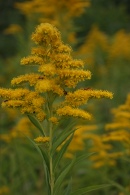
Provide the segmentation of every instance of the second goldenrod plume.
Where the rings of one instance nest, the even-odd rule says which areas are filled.
[[[91,119],[91,114],[84,110],[79,108],[82,105],[86,104],[90,98],[102,98],[100,97],[112,98],[113,94],[107,91],[98,90],[90,89],[86,90],[82,89],[78,89],[77,84],[88,79],[91,79],[91,72],[88,70],[84,70],[84,62],[78,59],[74,59],[71,55],[72,50],[71,47],[63,43],[61,39],[61,35],[57,28],[48,23],[43,23],[38,25],[35,31],[30,38],[34,41],[37,46],[33,48],[30,55],[21,59],[21,64],[24,65],[38,66],[38,70],[37,73],[35,72],[19,76],[11,80],[11,84],[14,86],[19,85],[23,87],[15,89],[0,89],[0,95],[7,100],[2,103],[2,106],[12,107],[16,107],[20,109],[22,113],[32,114],[36,115],[36,116],[39,121],[43,121],[47,116],[46,109],[49,100],[52,104],[57,97],[58,107],[52,111],[52,117],[56,117],[56,119],[62,116],[79,117],[86,119]],[[30,89],[25,89],[23,83],[28,83]],[[30,87],[34,87],[33,92]]]

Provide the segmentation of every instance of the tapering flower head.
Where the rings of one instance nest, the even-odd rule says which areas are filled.
[[[91,73],[89,70],[85,70],[83,61],[78,59],[73,59],[71,54],[72,50],[70,46],[64,44],[61,39],[61,35],[57,28],[52,25],[48,23],[42,23],[38,25],[35,31],[30,38],[36,43],[36,47],[32,48],[30,55],[21,59],[21,64],[24,65],[37,66],[37,72],[34,72],[19,76],[11,80],[11,84],[14,86],[20,86],[20,88],[12,89],[0,89],[0,96],[6,99],[2,104],[2,106],[13,107],[13,108],[18,107],[22,113],[33,114],[41,121],[48,117],[47,114],[47,110],[48,102],[53,105],[58,102],[58,108],[54,107],[52,114],[51,119],[47,118],[54,123],[53,119],[59,122],[59,118],[67,116],[72,117],[77,117],[90,120],[92,115],[82,108],[81,107],[91,98],[100,98],[104,97],[108,98],[112,98],[113,94],[107,91],[97,90],[92,90],[78,89],[78,85],[79,83],[91,78]],[[28,89],[24,88],[28,85]]]
[[[50,19],[51,21],[51,22],[56,19],[56,16],[59,16],[60,18],[61,13],[63,13],[68,16],[65,16],[65,18],[67,17],[72,18],[70,17],[78,16],[83,13],[85,8],[90,6],[90,0],[68,0],[70,1],[62,0],[61,1],[55,0],[47,0],[49,1],[43,0],[33,0],[29,1],[26,1],[18,3],[16,3],[16,8],[17,8],[23,13],[28,16],[29,15],[36,13],[40,13],[41,14],[40,21],[46,19],[46,21]],[[53,20],[52,18],[53,15]]]
[[[103,138],[105,142],[110,141],[114,141],[122,143],[125,147],[126,149],[129,148],[130,144],[130,94],[128,94],[127,99],[125,103],[126,104],[121,105],[117,108],[112,110],[113,116],[114,114],[114,119],[112,123],[107,124],[106,127],[107,133],[109,130],[109,134]]]
[[[91,157],[91,159],[93,162],[94,167],[97,168],[107,165],[111,166],[116,165],[117,161],[117,159],[123,157],[123,156],[128,157],[130,156],[130,94],[128,94],[125,104],[121,105],[117,108],[116,109],[112,109],[113,116],[113,121],[105,126],[106,132],[105,134],[99,135],[92,134],[86,135],[86,138],[91,138],[92,141],[93,139],[93,144],[91,147],[90,151],[92,152],[96,152],[96,154],[95,155]]]

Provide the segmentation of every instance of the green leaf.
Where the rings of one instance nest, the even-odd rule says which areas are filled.
[[[37,144],[30,138],[27,136],[26,136],[34,146],[35,147],[42,158],[43,162],[43,165],[45,162],[47,169],[48,167],[48,172],[49,170],[49,159],[47,153],[43,150],[40,149],[42,148],[39,148]]]
[[[75,165],[79,164],[80,162],[92,155],[96,153],[95,152],[91,152],[93,153],[84,154],[76,158]]]
[[[44,151],[46,150],[43,150],[39,147],[38,147],[40,150],[43,156],[46,163],[46,165],[48,168],[49,171],[49,158],[46,152]]]
[[[45,134],[42,126],[38,120],[37,120],[35,116],[29,114],[27,115],[29,119],[34,125],[34,126],[38,128],[43,136],[45,136]]]
[[[124,194],[127,194],[127,191],[123,186],[116,182],[112,180],[108,180],[110,179],[106,180],[113,186],[117,187],[120,191],[124,192]]]
[[[54,195],[57,195],[59,190],[59,188],[63,182],[64,179],[69,172],[73,166],[75,161],[75,157],[70,164],[66,166],[57,179],[54,186]]]
[[[75,125],[75,123],[73,121],[72,123],[68,125],[67,123],[66,128],[65,126],[63,130],[62,128],[62,131],[57,135],[58,136],[53,138],[53,143],[58,139],[64,134],[72,129]],[[59,128],[60,130],[60,125]],[[56,126],[56,128],[55,131],[57,128]],[[63,119],[63,121],[64,121],[64,120]],[[63,124],[62,123],[62,125],[63,125]]]
[[[44,168],[45,179],[47,186],[47,190],[48,194],[51,194],[50,183],[50,174],[48,169],[46,169],[45,165]]]
[[[66,195],[70,194],[72,187],[72,178],[71,178],[65,191],[64,195]]]
[[[57,166],[59,163],[66,150],[70,143],[73,137],[73,133],[71,136],[65,143],[62,147],[60,151],[58,151],[58,154],[55,159],[54,164],[54,172],[56,170]]]
[[[99,185],[91,186],[79,189],[71,193],[70,195],[82,195],[88,192],[94,191],[99,189],[111,186],[110,184],[101,184],[103,185]]]
[[[27,136],[26,136],[34,146],[35,147],[42,158],[43,162],[44,170],[46,181],[48,191],[50,192],[49,177],[49,158],[46,152],[39,147],[37,145],[34,141]]]
[[[74,129],[70,131],[65,133],[66,132],[62,132],[58,139],[54,141],[56,142],[53,143],[52,152],[51,150],[52,156],[54,154],[58,146],[62,144],[66,139],[67,137],[76,131],[76,129]]]

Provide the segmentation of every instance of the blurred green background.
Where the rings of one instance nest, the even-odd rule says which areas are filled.
[[[111,113],[111,109],[119,106],[125,103],[128,94],[130,89],[130,0],[90,0],[87,6],[76,7],[78,1],[72,0],[70,2],[62,0],[59,6],[58,0],[52,1],[32,0],[28,1],[20,0],[0,0],[0,87],[10,87],[10,82],[13,77],[30,71],[30,68],[20,67],[20,59],[29,54],[32,44],[30,37],[35,28],[35,26],[41,22],[49,22],[57,26],[61,33],[63,40],[73,48],[75,58],[79,58],[84,60],[86,64],[86,68],[92,72],[92,79],[80,87],[91,87],[97,89],[109,90],[115,94],[113,100],[94,100],[89,103],[88,108],[94,115],[94,120],[91,122],[86,122],[85,125],[97,125],[98,129],[93,133],[100,137],[105,134],[105,124],[113,122],[113,116]],[[44,173],[42,169],[42,161],[33,147],[26,138],[14,132],[18,130],[21,132],[26,130],[32,133],[37,130],[30,126],[29,121],[24,120],[18,112],[6,110],[1,108],[0,113],[0,195],[8,194],[13,195],[23,194],[36,195],[40,195],[45,194],[44,190],[45,186],[44,177]],[[113,186],[96,192],[88,193],[91,195],[126,195],[130,194],[130,159],[124,160],[117,158],[115,167],[106,164],[96,169],[92,166],[94,162],[90,159],[85,160],[80,166],[72,171],[73,175],[73,186],[83,186],[96,184],[109,183],[113,182]],[[91,139],[86,139],[84,149],[80,153],[85,152],[89,152],[91,148]],[[122,151],[120,144],[115,142],[111,144],[119,151]],[[63,2],[68,2],[66,7],[61,6]],[[130,134],[130,126],[126,129]],[[23,119],[22,128],[20,128],[21,122]],[[51,6],[49,11],[48,2]],[[76,6],[75,10],[71,9]],[[130,106],[128,110],[130,111]]]

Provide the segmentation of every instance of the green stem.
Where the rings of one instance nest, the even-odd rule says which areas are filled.
[[[50,185],[51,191],[51,195],[53,195],[54,184],[54,180],[53,167],[53,161],[51,152],[52,148],[52,137],[53,139],[52,134],[52,124],[50,121],[50,151],[49,149],[50,153]]]
[[[49,180],[50,184],[50,187],[51,195],[53,195],[54,184],[54,180],[53,165],[53,160],[51,152],[52,150],[53,145],[52,147],[53,133],[53,129],[52,122],[50,121],[48,121],[49,129],[49,135],[50,139],[49,146],[49,156],[50,170],[50,182]],[[48,105],[48,109],[49,119],[52,115],[52,107],[49,103]]]

